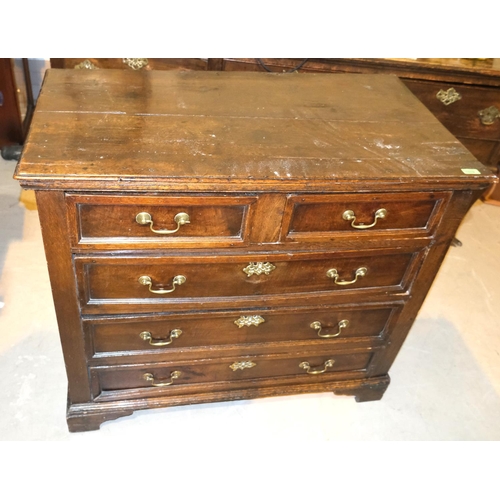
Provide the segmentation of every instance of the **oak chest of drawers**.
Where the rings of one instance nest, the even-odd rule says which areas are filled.
[[[389,383],[388,371],[404,341],[464,214],[495,178],[425,108],[396,77],[383,75],[345,75],[178,72],[143,72],[50,70],[44,82],[30,134],[15,176],[24,187],[35,189],[69,384],[67,421],[70,431],[97,429],[102,422],[142,409],[194,403],[327,391],[365,401],[380,399]]]

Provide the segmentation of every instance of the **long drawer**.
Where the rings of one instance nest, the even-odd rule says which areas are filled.
[[[346,344],[367,345],[384,340],[398,316],[402,305],[398,302],[345,307],[335,306],[303,308],[259,309],[228,311],[207,313],[109,317],[99,318],[90,317],[84,321],[87,334],[88,357],[96,359],[125,356],[155,356],[167,358],[173,355],[177,359],[199,353],[206,349],[220,348],[244,350],[256,349],[258,344],[286,351],[299,343],[304,346],[342,346]]]
[[[123,399],[143,397],[152,397],[167,394],[182,394],[202,391],[204,386],[208,386],[212,389],[233,388],[259,384],[266,381],[276,385],[283,383],[315,383],[322,381],[349,378],[363,378],[372,358],[373,352],[330,353],[306,352],[302,354],[285,355],[237,356],[230,358],[193,360],[167,363],[146,363],[138,365],[124,365],[117,367],[102,366],[90,368],[94,396],[103,399]]]
[[[406,291],[426,251],[418,248],[410,250],[370,250],[353,252],[331,253],[320,252],[231,255],[183,255],[166,257],[154,255],[127,257],[76,256],[75,260],[82,311],[86,313],[129,312],[172,310],[175,306],[182,308],[196,307],[200,309],[222,307],[243,307],[280,297],[301,299],[305,298],[338,295],[346,300],[354,294],[361,298],[369,294],[379,293],[384,295]]]

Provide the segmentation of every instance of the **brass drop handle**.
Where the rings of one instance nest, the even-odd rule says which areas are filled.
[[[171,344],[173,340],[179,338],[183,331],[179,329],[173,329],[170,334],[167,340],[155,340],[152,336],[151,332],[145,331],[140,333],[140,338],[145,341],[149,341],[149,344],[153,346],[165,346]]]
[[[168,290],[162,289],[158,289],[156,290],[152,289],[152,281],[151,277],[147,276],[141,276],[138,280],[141,285],[148,286],[150,292],[157,294],[165,294],[172,293],[176,289],[176,285],[180,286],[181,285],[186,282],[186,277],[182,275],[178,275],[173,278],[172,289]]]
[[[351,210],[347,210],[342,214],[342,218],[347,221],[351,221],[351,226],[356,229],[367,229],[373,227],[377,224],[378,219],[384,219],[387,215],[387,209],[381,208],[375,212],[374,217],[374,222],[371,224],[355,224],[356,218],[355,213]]]
[[[173,384],[175,379],[177,379],[183,374],[179,371],[173,371],[170,375],[170,381],[166,382],[162,381],[156,382],[155,381],[154,375],[150,373],[146,373],[143,375],[143,379],[149,382],[151,382],[151,385],[155,387],[162,387],[169,386]]]
[[[321,334],[322,328],[323,328],[321,322],[317,321],[314,321],[314,322],[310,324],[310,328],[317,330],[318,330],[317,333],[319,337],[324,338],[333,338],[339,336],[341,333],[342,329],[346,328],[350,325],[348,320],[341,320],[338,324],[338,329],[337,333],[333,334]]]
[[[496,119],[500,119],[500,110],[495,106],[491,106],[487,108],[478,112],[482,124],[485,125],[493,125]]]
[[[335,361],[331,359],[329,359],[324,363],[323,368],[324,369],[312,369],[309,363],[307,362],[300,362],[299,367],[307,371],[308,374],[315,375],[324,373],[328,370],[326,369],[333,367]]]
[[[177,224],[177,228],[172,230],[155,230],[153,227],[153,221],[152,216],[146,212],[142,212],[136,215],[136,222],[141,225],[150,225],[150,229],[153,233],[160,234],[172,234],[177,232],[180,228],[182,226],[190,223],[190,216],[186,213],[182,212],[175,215],[174,220]]]
[[[355,272],[355,277],[353,280],[349,281],[339,281],[339,275],[337,270],[336,269],[332,269],[328,270],[326,274],[329,278],[333,278],[335,283],[335,284],[344,286],[345,285],[349,285],[355,283],[358,279],[360,277],[364,277],[367,273],[367,268],[365,267],[360,267],[362,268],[358,268]]]

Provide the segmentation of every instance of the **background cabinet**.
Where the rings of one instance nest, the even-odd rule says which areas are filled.
[[[19,144],[23,143],[31,121],[34,105],[30,74],[27,59],[20,59],[0,58],[0,147]]]

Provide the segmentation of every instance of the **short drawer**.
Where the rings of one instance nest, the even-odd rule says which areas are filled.
[[[500,89],[488,87],[471,86],[443,83],[426,82],[413,80],[405,80],[405,84],[448,129],[452,133],[458,137],[500,140],[500,116],[489,115],[487,110],[494,106],[500,113]],[[495,111],[490,109],[490,113]]]
[[[323,307],[296,309],[259,309],[190,314],[151,315],[147,316],[91,318],[84,321],[87,334],[89,357],[99,358],[111,356],[165,354],[179,355],[215,347],[236,348],[240,350],[245,346],[255,349],[256,344],[272,345],[287,350],[292,343],[300,342],[304,345],[342,345],[350,343],[368,342],[385,338],[401,307],[399,304],[386,304],[344,307]]]
[[[358,378],[362,378],[370,363],[373,352],[361,352],[336,354],[332,353],[305,352],[301,354],[286,355],[239,356],[217,359],[206,359],[177,362],[98,367],[90,368],[94,396],[99,398],[120,399],[139,397],[153,397],[160,394],[182,394],[202,391],[204,386],[212,390],[233,388],[251,383],[254,387],[262,381],[276,384],[293,382],[300,383],[313,383],[346,377],[353,378],[353,372],[358,372]]]
[[[235,246],[243,244],[247,238],[248,219],[253,205],[258,197],[240,196],[162,196],[66,195],[70,217],[71,239],[73,247],[84,247],[113,248],[117,247],[134,248],[188,247]]]
[[[288,198],[283,221],[282,240],[316,240],[326,239],[376,237],[392,238],[431,235],[434,231],[444,208],[451,195],[447,192],[433,192],[429,193],[387,193],[320,195],[293,195]]]
[[[241,303],[256,306],[263,300],[271,301],[275,298],[306,300],[310,301],[321,295],[346,295],[346,299],[353,294],[362,298],[363,294],[402,292],[406,289],[413,276],[425,250],[384,250],[335,253],[292,253],[205,256],[195,255],[190,256],[92,257],[76,256],[75,261],[82,311],[86,313],[129,312],[171,310],[175,307],[201,309],[223,307],[240,307]]]

